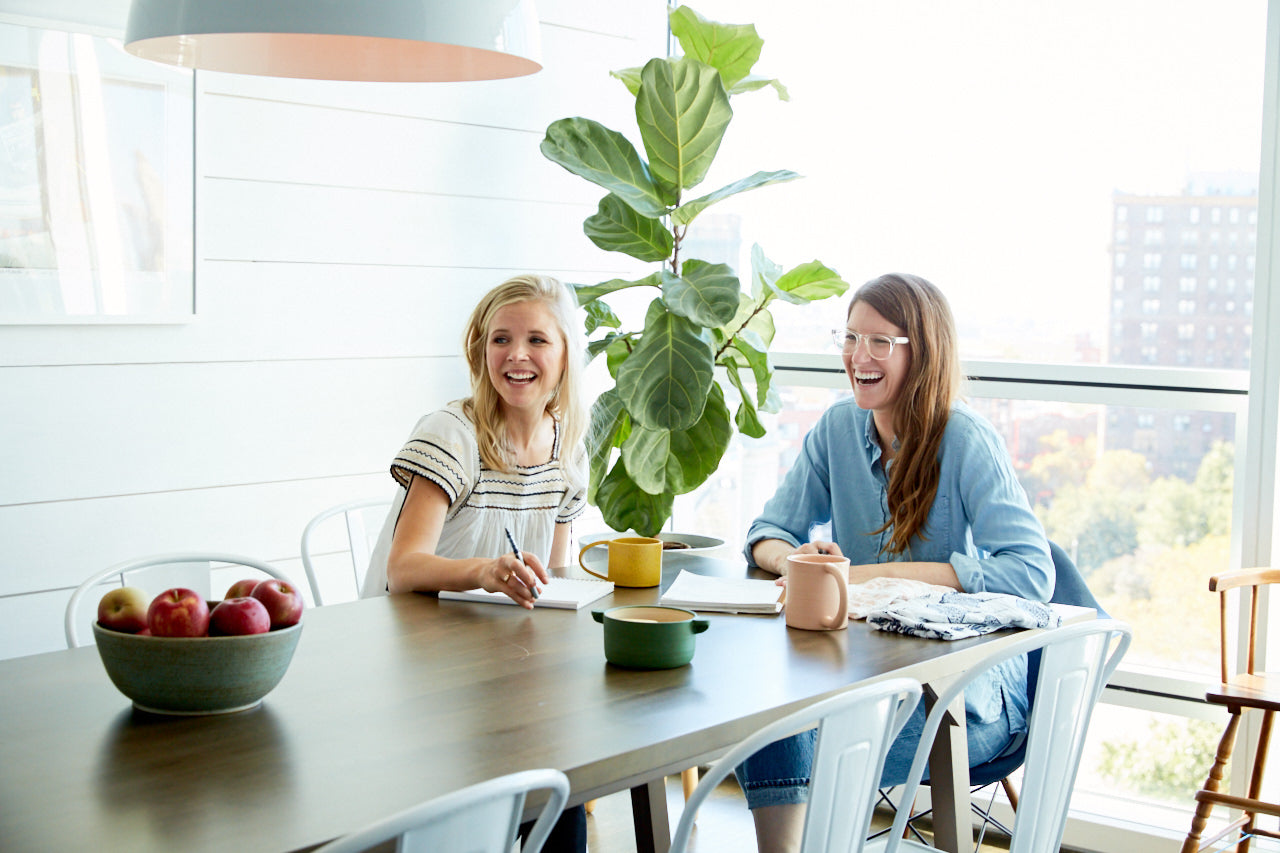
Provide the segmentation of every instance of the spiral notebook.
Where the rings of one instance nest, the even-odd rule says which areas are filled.
[[[614,583],[610,581],[582,578],[556,578],[551,579],[549,583],[543,584],[540,596],[535,602],[535,607],[563,609],[579,609],[612,593],[614,589]],[[515,605],[515,601],[504,593],[474,589],[466,591],[440,591],[439,599]]]

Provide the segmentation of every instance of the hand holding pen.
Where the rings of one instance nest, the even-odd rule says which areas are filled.
[[[515,594],[507,592],[516,602],[528,607],[533,607],[533,601],[539,597],[540,591],[536,579],[531,586],[518,571],[512,571],[500,580],[505,584],[509,582],[515,587]],[[526,562],[508,527],[504,531],[513,554],[522,568],[533,568]],[[523,593],[532,597],[527,599]]]

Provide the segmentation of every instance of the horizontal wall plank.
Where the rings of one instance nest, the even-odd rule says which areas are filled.
[[[196,315],[191,322],[172,325],[14,326],[0,328],[0,364],[17,366],[251,360],[452,356],[460,353],[463,325],[480,296],[491,287],[523,270],[484,268],[473,269],[282,262],[210,261],[200,264]],[[534,269],[567,281],[599,281],[632,273],[621,264],[613,269],[588,270]]]
[[[455,358],[129,365],[112,367],[10,368],[0,370],[0,393],[15,415],[0,421],[0,505],[133,494],[368,472],[380,469],[422,413],[466,393],[466,374]]]
[[[45,590],[72,589],[93,572],[120,561],[154,553],[177,551],[213,551],[237,553],[276,563],[299,560],[301,532],[309,520],[324,509],[350,500],[391,498],[396,488],[387,470],[398,443],[367,473],[325,476],[312,479],[262,483],[0,507],[0,529],[4,538],[4,560],[0,565],[0,597]],[[318,541],[322,550],[335,551],[339,542],[328,532]],[[49,531],[65,530],[73,522],[75,535],[49,536]],[[300,583],[306,579],[300,565],[290,576]],[[398,442],[408,435],[413,423],[401,425]]]
[[[538,203],[453,197],[444,208],[439,197],[403,192],[256,183],[211,179],[202,183],[201,202],[219,213],[206,216],[200,226],[202,258],[216,260],[299,261],[312,263],[427,266],[463,268],[546,269],[597,269],[618,263],[582,236],[582,221],[595,210],[595,204]]]

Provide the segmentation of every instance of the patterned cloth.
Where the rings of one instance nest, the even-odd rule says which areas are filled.
[[[993,632],[1005,628],[1041,628],[1058,627],[1062,618],[1047,604],[1003,593],[966,593],[949,591],[898,603],[868,613],[867,622],[879,629],[933,639],[955,640]]]
[[[897,603],[948,591],[948,587],[931,584],[922,581],[904,578],[877,577],[860,584],[850,584],[848,588],[848,614],[851,619],[865,619],[870,612],[883,609]]]

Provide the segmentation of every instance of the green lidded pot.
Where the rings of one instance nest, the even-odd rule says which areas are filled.
[[[606,660],[613,665],[635,669],[662,669],[679,667],[689,663],[693,657],[695,645],[695,635],[708,629],[709,621],[701,618],[693,611],[682,608],[652,605],[630,605],[592,611],[593,618],[604,626],[604,646]]]

